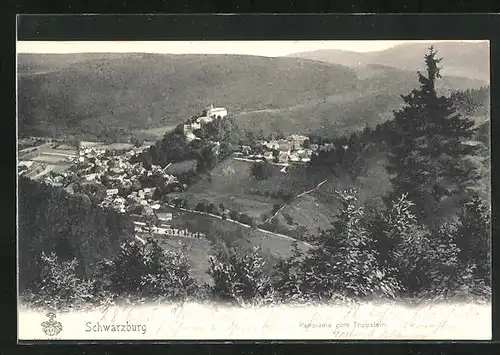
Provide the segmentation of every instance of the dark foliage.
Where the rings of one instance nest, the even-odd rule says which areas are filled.
[[[368,163],[375,153],[384,150],[384,145],[377,141],[377,137],[378,132],[374,131],[369,127],[365,127],[361,132],[354,132],[347,136],[340,137],[330,141],[325,140],[320,137],[315,137],[310,140],[320,146],[320,150],[312,155],[309,167],[313,169],[319,169],[317,168],[327,169],[335,175],[343,174],[347,174],[354,178],[361,176],[366,173]]]
[[[453,101],[456,108],[462,114],[466,116],[481,115],[487,115],[489,111],[490,95],[490,90],[489,86],[485,86],[478,89],[457,90],[450,95],[450,99]]]
[[[87,195],[82,193],[70,194],[60,188],[33,181],[20,176],[19,181],[19,219],[24,222],[19,224],[19,275],[21,291],[31,283],[40,269],[38,256],[43,250],[48,256],[52,252],[57,252],[57,256],[64,261],[77,259],[79,266],[75,266],[76,274],[82,277],[90,275],[94,269],[97,261],[113,254],[121,241],[131,236],[132,230],[132,224],[128,217],[111,210],[106,210],[97,206]]]
[[[459,255],[459,259],[462,264],[468,264],[474,268],[474,276],[482,280],[489,285],[491,274],[490,270],[491,262],[491,213],[485,201],[477,196],[473,195],[463,204],[463,209],[459,217],[455,233],[457,246],[460,250]]]
[[[467,145],[466,141],[472,139],[474,135],[474,122],[456,111],[453,100],[436,94],[435,81],[441,77],[438,65],[441,59],[436,58],[436,51],[431,47],[425,58],[428,76],[418,73],[420,88],[414,90],[409,94],[402,97],[405,103],[405,107],[399,111],[395,112],[394,131],[390,138],[390,148],[388,172],[393,175],[392,182],[394,189],[393,198],[407,192],[409,199],[415,203],[415,214],[420,221],[433,217],[445,201],[455,197],[463,197],[467,183],[478,178],[476,170],[465,166],[461,163],[464,156],[474,154],[476,150],[475,146]]]
[[[29,287],[21,292],[21,301],[26,303],[36,308],[42,307],[47,310],[57,311],[88,307],[90,305],[96,304],[100,301],[95,280],[87,280],[83,279],[77,275],[78,262],[75,257],[73,260],[61,261],[54,252],[47,255],[43,251],[38,255],[39,274],[36,280],[31,283]]]
[[[267,161],[263,161],[261,162],[256,162],[252,164],[250,170],[251,174],[255,179],[260,180],[265,180],[269,178],[273,175],[273,169],[271,164]]]
[[[136,241],[124,243],[118,254],[113,258],[103,262],[95,277],[99,280],[104,280],[103,289],[111,294],[123,296],[128,295],[153,300],[163,299],[168,300],[183,300],[196,293],[197,283],[189,276],[189,262],[184,252],[174,252],[166,250],[160,246],[156,240],[148,237],[146,245],[140,245]]]
[[[209,291],[214,299],[239,305],[258,305],[271,302],[276,299],[273,295],[273,291],[269,277],[264,270],[265,262],[257,248],[248,253],[243,253],[237,249],[232,248],[228,250],[223,248],[215,250],[215,255],[210,257],[209,262],[208,274],[213,278],[213,285],[209,286]]]

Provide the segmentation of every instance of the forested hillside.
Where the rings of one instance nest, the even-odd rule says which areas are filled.
[[[83,54],[78,56],[58,54],[37,56],[20,54],[18,82],[19,97],[19,131],[21,135],[61,136],[74,135],[91,140],[127,140],[134,136],[144,136],[144,130],[152,131],[175,126],[190,117],[211,102],[227,108],[242,126],[255,132],[262,129],[268,134],[280,128],[284,133],[305,132],[315,133],[326,128],[335,134],[342,134],[363,121],[375,124],[385,120],[392,110],[398,106],[400,93],[411,87],[414,73],[389,68],[368,77],[360,77],[349,67],[303,59],[229,55],[102,54]],[[446,75],[446,86],[456,89],[482,86],[485,82]]]
[[[19,177],[19,229],[18,240],[19,244],[20,286],[20,292],[39,276],[39,256],[42,251],[48,254],[54,252],[63,260],[77,259],[79,263],[78,274],[83,277],[89,277],[95,269],[97,262],[116,253],[122,241],[132,238],[132,224],[128,217],[111,210],[105,210],[95,205],[86,194],[70,194],[60,188],[34,181],[24,177]]]

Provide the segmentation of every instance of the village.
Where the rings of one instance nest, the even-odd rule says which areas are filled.
[[[172,213],[161,212],[161,202],[155,198],[155,192],[158,187],[167,187],[174,191],[179,191],[186,187],[180,184],[175,176],[168,173],[168,167],[162,168],[153,164],[148,171],[141,163],[132,163],[130,159],[140,153],[149,146],[136,147],[126,150],[103,149],[98,146],[89,146],[84,143],[76,153],[66,146],[60,146],[57,142],[49,141],[21,153],[19,159],[19,174],[55,186],[63,188],[68,193],[88,192],[99,201],[99,206],[110,208],[120,213],[127,213],[132,217],[136,234],[136,238],[144,242],[144,235],[148,233],[161,235],[199,238],[205,236],[201,233],[193,233],[188,230],[176,228],[167,223],[172,221]]]
[[[172,227],[172,208],[180,207],[164,198],[164,192],[182,192],[187,188],[186,184],[181,184],[176,176],[168,171],[171,163],[164,167],[153,165],[147,168],[135,158],[155,142],[145,142],[141,146],[119,143],[105,145],[94,142],[80,142],[78,147],[72,147],[62,140],[31,137],[22,140],[22,144],[27,147],[19,151],[19,161],[18,168],[19,174],[61,188],[72,194],[81,192],[93,197],[101,207],[113,209],[119,213],[131,215],[133,221],[137,239],[144,241],[145,235],[152,234],[193,238],[202,238],[205,234]],[[311,155],[319,151],[332,148],[327,145],[319,146],[315,144],[309,144],[309,137],[302,135],[294,134],[280,139],[257,141],[253,147],[242,145],[233,155],[233,159],[254,162],[266,161],[274,165],[284,166],[281,172],[286,173],[289,164],[307,164],[311,159]],[[215,119],[224,119],[227,115],[227,109],[210,106],[198,117],[188,120],[183,127],[186,140],[191,141],[201,139],[194,134],[203,125]]]

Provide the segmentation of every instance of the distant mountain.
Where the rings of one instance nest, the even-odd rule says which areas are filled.
[[[305,59],[230,55],[103,54],[60,54],[46,55],[20,54],[18,58],[18,74],[19,130],[21,135],[65,136],[85,133],[89,139],[120,138],[142,130],[175,125],[198,113],[211,102],[226,107],[242,127],[267,132],[279,129],[285,133],[302,132],[319,132],[338,135],[347,129],[366,124],[372,124],[390,117],[391,110],[401,104],[400,96],[418,85],[416,73],[383,66],[371,65],[356,70],[340,65]],[[442,83],[444,89],[464,89],[482,86],[484,81],[446,76]]]
[[[308,59],[343,65],[353,68],[359,68],[371,64],[378,64],[411,71],[424,70],[424,64],[423,57],[430,45],[426,43],[405,43],[382,51],[370,52],[356,52],[337,50],[322,50],[290,54],[289,57]],[[443,58],[442,64],[443,68],[443,75],[450,76],[458,76],[481,80],[488,82],[490,77],[489,60],[489,42],[467,43],[442,42],[434,45],[438,51],[438,55]]]

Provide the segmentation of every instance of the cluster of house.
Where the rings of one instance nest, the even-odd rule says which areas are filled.
[[[309,144],[309,137],[302,135],[295,134],[282,139],[276,139],[268,141],[258,141],[257,146],[253,148],[249,146],[241,146],[241,150],[233,155],[238,158],[247,160],[260,161],[265,160],[275,164],[286,165],[293,163],[305,163],[309,162],[313,154],[318,154],[322,151],[330,151],[335,149],[334,143],[316,144]],[[348,146],[343,146],[344,150],[348,150]]]
[[[20,161],[18,164],[18,175],[21,176],[25,176],[31,178],[40,173],[45,169],[45,165],[41,163],[33,161],[27,160],[25,161]]]
[[[118,195],[118,188],[106,189],[106,195],[100,204],[100,206],[114,209],[122,213],[131,212],[139,212],[141,215],[146,216],[154,215],[154,211],[159,210],[161,206],[159,201],[153,199],[155,188],[146,188],[131,192],[128,196],[122,197]]]
[[[258,152],[256,152],[249,146],[242,146],[240,152],[236,152],[235,156],[252,160],[266,160],[273,163],[285,164],[294,163],[304,163],[309,162],[314,151],[318,149],[317,145],[313,145],[305,147],[305,143],[310,139],[306,136],[295,134],[282,139],[278,139],[267,141],[258,141]]]
[[[95,187],[103,193],[99,205],[103,207],[110,208],[122,213],[127,213],[133,216],[136,232],[144,232],[145,220],[153,218],[156,222],[152,230],[154,234],[200,238],[204,237],[204,233],[193,233],[188,230],[175,228],[166,223],[172,220],[172,213],[160,213],[161,206],[160,201],[154,199],[156,187],[142,187],[140,179],[154,176],[159,178],[159,185],[180,184],[175,176],[167,173],[168,166],[164,168],[153,164],[150,169],[145,169],[142,163],[132,163],[131,158],[140,152],[139,148],[130,150],[119,154],[103,149],[96,149],[91,147],[80,150],[77,156],[68,158],[73,164],[71,168],[63,172],[50,174],[44,180],[52,185],[64,187],[69,192],[74,192],[77,186]],[[130,191],[127,196],[120,194],[120,190]],[[106,184],[102,183],[106,179]]]
[[[58,186],[64,186],[70,193],[75,183],[82,185],[91,185],[102,188],[107,187],[104,197],[101,202],[102,206],[112,208],[122,213],[141,207],[145,214],[150,214],[152,210],[159,209],[159,202],[152,199],[154,188],[142,188],[141,179],[153,176],[158,177],[164,187],[170,184],[178,184],[177,178],[173,175],[167,173],[166,169],[153,164],[149,170],[145,169],[142,163],[133,163],[129,160],[139,152],[133,149],[121,154],[115,154],[102,149],[87,148],[80,151],[78,156],[69,158],[75,164],[65,172],[51,174],[45,178],[45,182]],[[119,195],[119,189],[130,190],[135,190],[125,198]]]
[[[28,146],[25,148],[18,150],[18,174],[24,176],[34,179],[42,178],[53,170],[64,170],[68,165],[68,157],[75,157],[77,153],[74,147],[62,144],[59,142],[41,138],[37,139],[32,137],[22,139],[22,142],[19,142],[19,147]]]
[[[134,184],[139,182],[140,178],[155,175],[159,176],[163,179],[165,184],[176,182],[176,177],[167,173],[165,168],[163,169],[159,166],[153,165],[150,170],[145,169],[142,163],[133,163],[129,160],[139,152],[131,150],[123,154],[112,154],[105,150],[99,150],[91,148],[87,148],[79,152],[79,157],[75,158],[70,158],[70,160],[76,163],[70,171],[84,180],[89,181],[101,181],[105,179],[114,187],[128,189],[132,188]]]
[[[157,214],[157,221],[156,225],[151,225],[144,221],[140,221],[138,220],[134,221],[134,229],[137,238],[143,236],[150,234],[154,234],[167,236],[173,236],[191,238],[201,238],[205,237],[205,234],[200,232],[190,232],[187,228],[181,229],[171,226],[168,222],[172,222],[172,213]]]
[[[212,122],[214,119],[218,119],[226,117],[228,113],[226,108],[218,108],[211,105],[209,109],[204,110],[201,116],[195,118],[184,124],[183,129],[185,136],[188,141],[199,139],[194,133],[194,131],[201,129],[202,125]]]

